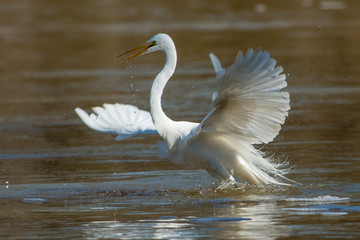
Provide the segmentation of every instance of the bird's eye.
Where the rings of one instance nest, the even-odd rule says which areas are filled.
[[[157,41],[152,41],[151,43],[150,41],[149,47],[152,47],[157,45],[156,42]]]

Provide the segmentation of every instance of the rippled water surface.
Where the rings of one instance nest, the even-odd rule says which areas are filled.
[[[234,1],[113,1],[58,1],[2,0],[0,6],[0,139],[0,239],[7,239],[205,239],[245,239],[360,238],[360,10],[360,2],[355,0]],[[177,120],[201,121],[210,109],[210,101],[216,82],[208,54],[213,51],[222,61],[224,66],[231,64],[237,51],[259,46],[269,51],[286,72],[292,108],[279,136],[269,145],[259,146],[289,163],[291,170],[288,176],[303,186],[281,187],[268,186],[256,187],[247,185],[231,186],[216,181],[205,172],[176,165],[158,155],[158,142],[162,139],[152,136],[142,136],[118,142],[113,135],[95,132],[84,126],[73,111],[76,106],[86,109],[108,103],[117,102],[136,105],[143,109],[149,109],[148,98],[152,79],[161,68],[164,58],[160,53],[143,56],[128,63],[121,63],[115,57],[123,51],[142,43],[158,32],[165,32],[173,36],[178,52],[178,67],[164,92],[163,103],[166,114]]]

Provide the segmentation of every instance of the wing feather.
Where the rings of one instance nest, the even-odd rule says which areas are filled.
[[[215,54],[211,53],[209,54],[211,55],[209,55],[215,71],[217,79],[219,80],[217,81],[221,80],[221,79],[225,73],[226,70],[222,67],[221,63],[218,58],[217,58]]]
[[[281,74],[284,69],[280,66],[276,67],[276,61],[270,57],[269,53],[259,48],[255,50],[249,49],[245,55],[241,52],[237,55],[235,63],[228,68],[221,79],[218,83],[218,88],[217,95],[212,104],[216,109],[212,115],[203,123],[202,131],[211,131],[228,132],[232,134],[236,134],[243,139],[246,139],[247,143],[252,144],[267,143],[273,140],[277,135],[288,114],[290,98],[288,92],[281,92],[281,89],[287,86],[285,74]]]
[[[141,110],[135,106],[129,105],[120,104],[116,103],[117,104],[104,104],[103,107],[93,107],[92,109],[94,113],[89,114],[80,108],[76,108],[75,111],[83,122],[90,128],[96,131],[119,134],[118,135],[115,140],[122,140],[138,134],[157,134],[157,131],[152,121],[151,114],[147,111]]]
[[[226,71],[222,66],[220,61],[216,56],[215,54],[211,53],[210,52],[210,55],[209,55],[213,66],[216,74],[216,76],[218,83],[218,85],[224,75]],[[216,98],[217,98],[218,94],[215,90],[212,95],[212,104]]]

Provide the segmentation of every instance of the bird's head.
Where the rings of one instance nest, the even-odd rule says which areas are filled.
[[[167,46],[169,41],[172,42],[171,38],[166,34],[162,33],[161,33],[154,36],[144,44],[141,45],[133,49],[127,51],[119,55],[118,58],[124,56],[128,54],[133,54],[123,60],[125,62],[137,56],[141,55],[145,55],[145,54],[157,51],[162,50]]]

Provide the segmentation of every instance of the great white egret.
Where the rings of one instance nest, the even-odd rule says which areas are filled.
[[[224,180],[246,181],[253,184],[277,184],[288,185],[284,182],[286,170],[272,159],[267,157],[252,145],[271,142],[275,138],[284,122],[290,108],[289,103],[289,93],[280,91],[287,86],[285,74],[281,74],[283,70],[281,66],[276,67],[276,62],[267,51],[249,49],[245,55],[240,51],[237,56],[235,62],[228,69],[224,69],[220,62],[214,54],[209,54],[215,70],[218,83],[217,91],[213,93],[212,104],[212,109],[200,123],[181,121],[173,121],[162,112],[161,97],[166,84],[175,71],[177,59],[177,55],[174,43],[168,35],[161,33],[153,37],[143,45],[119,55],[119,57],[129,54],[133,54],[123,61],[127,61],[134,57],[156,51],[164,51],[166,58],[165,64],[153,82],[150,94],[150,113],[131,105],[115,104],[106,104],[102,107],[93,108],[94,113],[90,115],[78,107],[74,110],[86,125],[95,130],[103,132],[109,132],[118,134],[117,140],[140,134],[153,134],[158,133],[163,139],[167,146],[169,156],[177,163],[182,163],[192,167],[206,169],[213,177]]]

